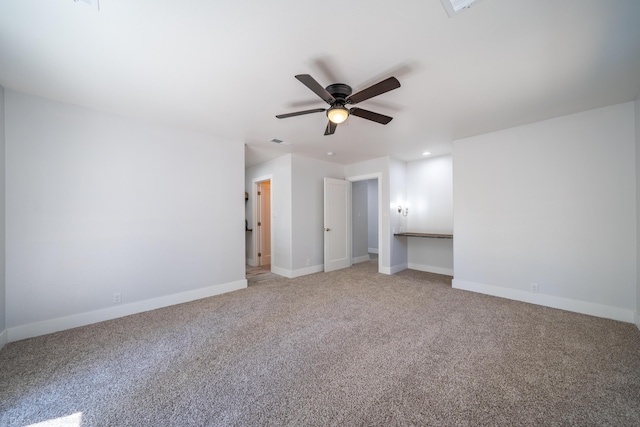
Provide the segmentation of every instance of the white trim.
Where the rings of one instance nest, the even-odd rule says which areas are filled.
[[[247,258],[246,261],[246,265],[253,267],[257,266],[255,265],[254,264],[254,260],[252,259]]]
[[[378,253],[378,248],[368,248],[368,252],[371,253],[379,254]]]
[[[408,268],[414,270],[427,272],[445,275],[450,276],[454,275],[452,268],[446,268],[435,266],[426,265],[413,263],[408,263]]]
[[[600,304],[548,295],[507,288],[457,279],[453,279],[452,286],[455,289],[465,290],[534,304],[579,313],[631,323],[634,321],[634,314],[633,310]]]
[[[173,305],[192,301],[242,289],[247,288],[247,279],[226,283],[174,294],[126,304],[122,304],[107,308],[48,320],[14,327],[8,329],[8,342],[12,342],[82,326],[165,307]]]
[[[369,255],[365,255],[363,256],[352,258],[352,265],[355,264],[363,262],[367,262],[371,260],[370,259]]]
[[[8,332],[5,328],[0,334],[0,351],[8,342]]]
[[[324,266],[325,265],[321,264],[320,265],[312,266],[294,270],[289,273],[291,273],[290,278],[294,278],[302,276],[316,273],[325,271],[324,270]]]
[[[635,323],[638,329],[640,330],[640,312],[635,311]]]
[[[292,272],[293,271],[282,268],[275,266],[272,263],[271,268],[271,272],[278,275],[289,278],[292,278]]]
[[[324,264],[319,264],[321,265],[317,265],[294,270],[289,270],[278,267],[271,265],[271,272],[278,275],[288,278],[294,278],[316,273],[324,271]]]
[[[394,274],[404,270],[408,268],[408,264],[406,263],[402,263],[404,264],[400,264],[393,266],[389,269],[390,273],[388,274]]]

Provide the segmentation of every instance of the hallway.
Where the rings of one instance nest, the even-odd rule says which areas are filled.
[[[246,277],[248,286],[282,277],[284,277],[271,272],[271,265],[270,264],[266,265],[253,267],[246,265]]]

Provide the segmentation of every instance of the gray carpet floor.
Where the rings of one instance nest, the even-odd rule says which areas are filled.
[[[315,274],[294,279],[278,278],[227,294],[8,344],[0,353],[0,426],[22,426],[58,419],[85,426],[281,426],[510,425],[640,425],[640,331],[633,325],[452,289],[449,277],[407,270],[392,276],[378,274],[375,263],[361,263],[342,271]]]

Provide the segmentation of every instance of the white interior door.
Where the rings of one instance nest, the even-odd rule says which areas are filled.
[[[351,266],[351,233],[350,212],[351,182],[345,180],[341,180],[324,177],[324,271],[327,272],[345,268]]]

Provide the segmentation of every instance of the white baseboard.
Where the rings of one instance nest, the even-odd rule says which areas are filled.
[[[635,323],[638,329],[640,330],[640,312],[637,311],[635,314]]]
[[[633,310],[565,298],[513,289],[456,279],[454,278],[452,282],[452,287],[456,289],[465,290],[534,304],[579,313],[631,323],[634,321],[634,314]]]
[[[370,258],[368,254],[367,255],[358,257],[352,258],[352,264],[358,264],[356,263],[366,262],[370,261]]]
[[[246,261],[246,265],[253,267],[257,266],[255,265],[254,264],[254,260],[252,259],[247,258]]]
[[[368,248],[368,253],[373,253],[378,254],[379,252],[378,253],[378,248]]]
[[[381,273],[391,275],[406,269],[408,268],[408,266],[405,262],[405,264],[401,264],[389,267],[379,267],[380,274]]]
[[[274,273],[284,277],[290,278],[294,278],[306,275],[324,271],[324,264],[319,264],[321,265],[312,266],[294,270],[289,270],[278,267],[272,265],[270,270]]]
[[[271,268],[271,272],[287,278],[292,278],[292,270],[289,270],[285,269],[272,265]]]
[[[449,276],[453,276],[453,269],[451,268],[440,267],[413,263],[408,263],[408,268],[414,270],[428,272],[445,275]]]
[[[8,333],[6,329],[0,333],[0,351],[8,342]]]
[[[8,330],[7,341],[11,342],[47,334],[130,315],[213,296],[237,290],[247,288],[247,279],[198,289],[126,304],[115,305],[111,307],[84,313],[67,316],[10,328]]]
[[[302,276],[316,273],[325,271],[324,270],[324,265],[322,264],[320,265],[312,266],[301,269],[293,270],[290,278],[294,278]]]

